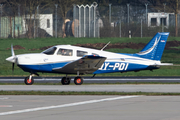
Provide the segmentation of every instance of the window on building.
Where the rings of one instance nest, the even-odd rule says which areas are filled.
[[[47,19],[47,28],[50,28],[50,19]]]
[[[166,23],[166,19],[168,18],[160,18],[160,25],[162,25],[162,22],[164,26],[168,25]]]
[[[151,26],[157,26],[157,18],[151,18]]]

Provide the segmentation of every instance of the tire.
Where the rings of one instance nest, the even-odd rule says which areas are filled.
[[[69,85],[71,80],[70,79],[69,77],[65,78],[67,77],[63,77],[61,81],[62,85]]]
[[[29,79],[29,76],[24,79],[24,83],[27,85],[32,85],[34,82],[33,76],[30,81]]]
[[[83,84],[83,78],[81,77],[75,77],[74,82],[76,85],[79,85]]]

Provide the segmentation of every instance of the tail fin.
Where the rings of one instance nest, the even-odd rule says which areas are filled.
[[[157,33],[145,47],[138,53],[135,53],[140,57],[148,59],[155,60],[156,60],[160,61],[165,47],[167,41],[168,35],[169,37],[169,32],[163,32],[161,33]]]

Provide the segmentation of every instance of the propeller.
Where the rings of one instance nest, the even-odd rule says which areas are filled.
[[[10,62],[12,62],[12,74],[14,71],[14,67],[16,62],[16,58],[13,47],[13,44],[11,44],[11,52],[12,56],[7,58],[6,60]]]

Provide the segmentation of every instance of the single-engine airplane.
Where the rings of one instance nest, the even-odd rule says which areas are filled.
[[[146,46],[138,53],[133,54],[117,53],[108,52],[102,50],[107,46],[105,46],[100,50],[93,49],[68,45],[60,45],[54,46],[46,50],[41,53],[31,54],[27,54],[15,55],[13,48],[13,45],[11,45],[11,50],[12,56],[5,59],[13,63],[13,70],[15,64],[26,72],[29,72],[30,74],[24,81],[26,85],[32,85],[34,82],[33,76],[38,74],[38,72],[47,73],[57,73],[66,74],[66,76],[62,78],[61,83],[64,85],[69,85],[71,80],[68,76],[70,74],[77,74],[77,77],[74,78],[74,82],[76,85],[80,85],[83,83],[83,79],[80,75],[89,74],[94,74],[94,75],[103,73],[122,72],[120,73],[131,71],[150,70],[157,69],[164,65],[173,65],[170,63],[161,63],[161,59],[169,34],[168,32],[162,32],[156,34]]]

